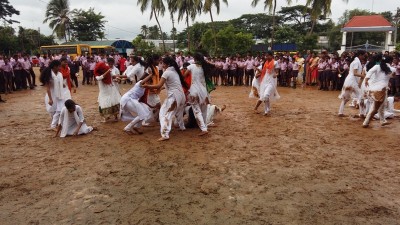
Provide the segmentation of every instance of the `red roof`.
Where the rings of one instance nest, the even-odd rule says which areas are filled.
[[[344,25],[344,27],[389,27],[387,26],[391,27],[393,25],[381,15],[370,15],[368,16],[354,16],[349,22]]]

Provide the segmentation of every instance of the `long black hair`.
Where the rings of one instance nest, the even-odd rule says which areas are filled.
[[[361,55],[365,55],[366,53],[366,51],[362,50],[358,50],[355,54],[351,61],[352,62],[353,62],[355,58],[360,56]]]
[[[49,66],[42,71],[40,77],[40,82],[44,85],[48,84],[52,78],[51,70],[56,67],[60,66],[61,64],[62,63],[58,60],[53,60],[49,65]]]
[[[373,55],[372,59],[368,63],[366,66],[366,70],[367,72],[376,65],[382,61],[382,57],[383,57],[382,53],[377,54]]]
[[[179,67],[176,62],[172,57],[168,56],[164,58],[163,59],[163,63],[167,64],[166,65],[174,67],[175,71],[178,73],[181,84],[184,88],[188,89],[188,86],[184,79],[184,78],[179,68]]]
[[[153,66],[154,62],[155,61],[160,59],[160,56],[156,54],[154,54],[155,55],[151,55],[149,58],[148,56],[147,63],[147,67],[150,67],[152,71],[153,76],[155,73],[154,64]]]
[[[135,56],[132,57],[134,61],[138,63],[144,67],[148,66],[147,65],[144,61],[142,61],[141,57]]]
[[[194,58],[196,62],[196,63],[201,65],[204,73],[204,75],[206,78],[210,78],[211,76],[211,69],[215,67],[214,65],[207,62],[204,58],[203,54],[202,54],[198,52],[196,54],[195,52]]]
[[[385,56],[381,62],[380,64],[381,70],[385,72],[385,74],[391,74],[392,72],[390,68],[387,64],[391,64],[393,60],[393,57],[391,56]]]

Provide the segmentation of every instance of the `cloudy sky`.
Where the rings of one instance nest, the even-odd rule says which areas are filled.
[[[141,25],[156,25],[155,19],[149,20],[149,10],[142,14],[137,4],[137,0],[70,0],[70,6],[71,10],[77,8],[87,9],[93,7],[96,12],[102,12],[108,22],[106,24],[106,34],[108,39],[114,39],[118,38],[122,39],[131,40],[139,34]],[[20,12],[20,16],[14,16],[13,19],[20,21],[20,25],[27,28],[40,29],[41,33],[48,35],[52,33],[48,25],[43,23],[45,11],[48,0],[8,0]],[[389,11],[395,12],[396,8],[400,6],[400,0],[349,0],[347,4],[342,0],[332,0],[332,15],[330,16],[335,22],[341,16],[346,9],[353,9],[355,8],[364,9],[376,12]],[[229,6],[222,5],[220,15],[215,15],[214,20],[227,20],[239,17],[243,14],[258,13],[263,12],[263,1],[260,1],[259,6],[255,8],[251,7],[251,0],[228,0]],[[173,29],[167,12],[166,15],[159,20],[164,31],[169,32]],[[195,19],[199,22],[210,22],[209,15],[201,15]],[[182,20],[177,26],[178,32],[186,27]],[[278,9],[282,6],[286,6],[285,0],[278,0]],[[293,4],[304,4],[305,0],[295,0]]]

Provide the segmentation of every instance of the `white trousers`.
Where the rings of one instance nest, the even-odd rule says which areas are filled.
[[[52,113],[51,117],[52,117],[51,127],[52,129],[57,127],[59,120],[61,112],[59,111],[55,111],[57,112]]]
[[[129,131],[133,128],[132,127],[140,128],[142,125],[143,119],[142,119],[138,116],[136,116],[124,129],[125,131]],[[132,114],[132,113],[136,113],[137,110],[133,102],[132,101],[128,101],[124,107],[125,107],[124,109]]]
[[[159,115],[160,125],[160,132],[162,137],[165,138],[169,138],[169,134],[171,130],[173,119],[174,115],[176,119],[179,126],[181,130],[185,130],[184,122],[183,119],[184,105],[178,106],[176,101],[175,98],[171,97],[165,100],[160,109]]]
[[[207,105],[205,104],[199,105],[201,104],[192,104],[192,109],[197,122],[199,127],[201,130],[202,131],[207,131],[207,126],[205,122],[207,119]]]

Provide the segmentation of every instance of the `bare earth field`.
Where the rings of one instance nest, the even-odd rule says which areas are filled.
[[[122,130],[126,123],[120,122],[103,124],[97,110],[98,86],[80,86],[73,98],[83,107],[87,123],[100,129],[86,136],[59,138],[53,138],[54,133],[46,130],[51,120],[44,107],[45,88],[39,87],[2,97],[7,100],[7,104],[0,104],[0,225],[27,224],[172,224],[192,225],[203,224],[308,224],[400,224],[400,118],[394,118],[389,126],[381,128],[378,121],[373,121],[369,129],[361,128],[361,120],[350,117],[358,112],[348,106],[345,111],[348,117],[340,118],[336,116],[339,105],[338,92],[323,92],[310,89],[299,89],[279,88],[282,99],[272,104],[272,117],[253,114],[252,110],[255,100],[248,98],[249,87],[219,87],[212,94],[213,103],[218,105],[227,104],[227,109],[215,119],[217,124],[206,137],[198,137],[199,129],[189,129],[184,132],[173,130],[169,142],[161,143],[156,141],[159,137],[159,127],[144,128],[144,135],[127,135]],[[121,92],[126,92],[130,85],[121,85]]]

